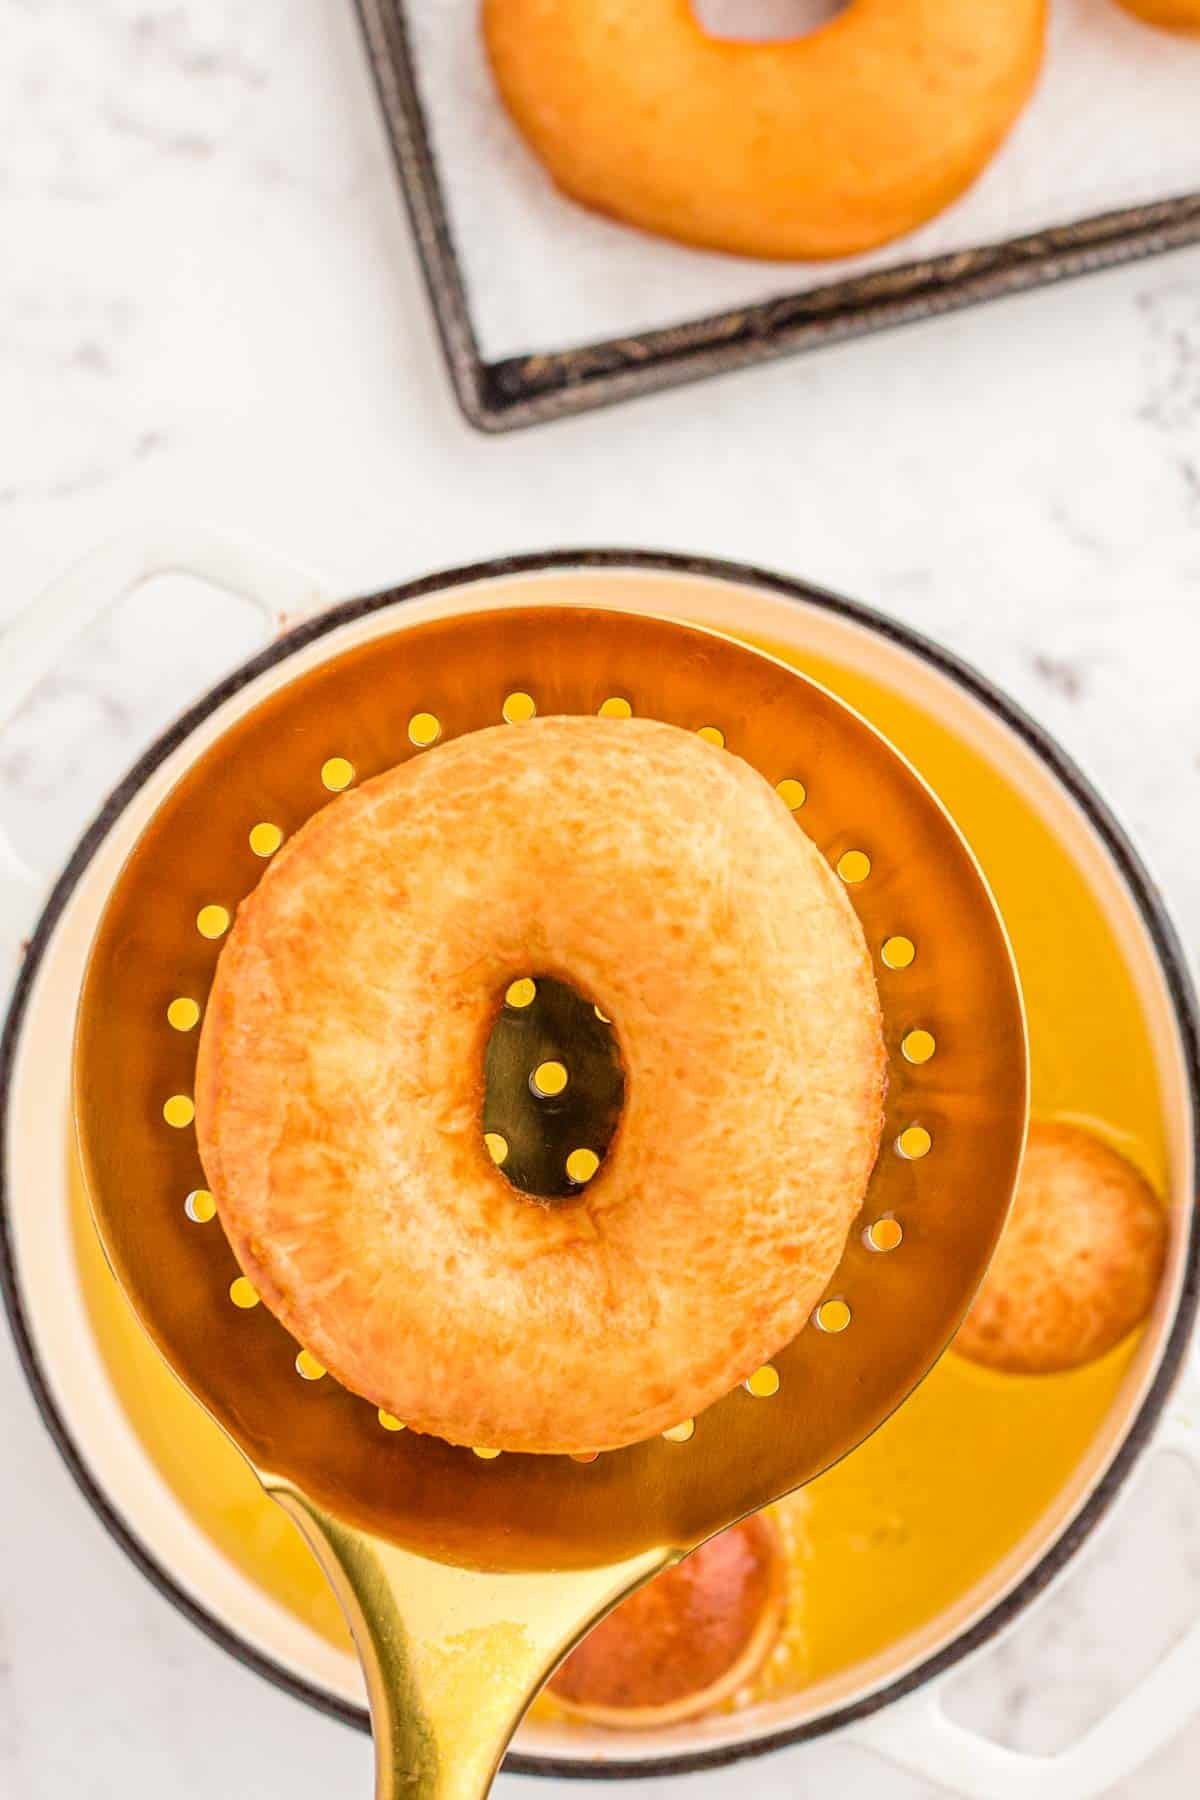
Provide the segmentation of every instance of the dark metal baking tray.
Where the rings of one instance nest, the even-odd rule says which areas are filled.
[[[470,422],[488,433],[518,428],[1000,297],[1200,242],[1200,192],[1100,214],[1007,240],[809,287],[802,291],[673,325],[567,349],[548,348],[489,362],[481,352],[419,90],[404,0],[356,0],[449,371],[461,408]]]

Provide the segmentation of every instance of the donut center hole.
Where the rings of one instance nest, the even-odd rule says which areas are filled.
[[[616,1132],[624,1098],[624,1075],[615,1030],[599,1005],[559,979],[535,973],[514,975],[503,994],[485,1053],[481,1127],[485,1149],[503,1177],[520,1193],[547,1204],[578,1197],[598,1175]]]
[[[847,0],[691,0],[694,16],[706,35],[720,39],[764,42],[799,38],[818,29],[844,10]]]

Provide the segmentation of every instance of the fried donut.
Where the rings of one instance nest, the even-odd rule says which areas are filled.
[[[752,1678],[779,1633],[785,1595],[785,1575],[777,1531],[759,1514],[716,1536],[623,1602],[583,1639],[550,1679],[549,1690],[566,1709],[594,1723],[629,1728],[654,1728],[678,1722],[713,1708]]]
[[[412,1427],[466,1445],[539,1452],[601,1450],[651,1436],[715,1401],[796,1335],[835,1269],[878,1151],[885,1063],[878,998],[864,934],[841,885],[769,784],[743,761],[672,725],[571,716],[480,730],[418,756],[325,806],[286,845],[242,907],[219,961],[202,1032],[196,1083],[196,1125],[203,1165],[234,1252],[266,1304],[334,1376]],[[565,980],[612,1019],[626,1082],[617,1133],[595,1180],[570,1199],[542,1204],[512,1187],[486,1153],[481,1122],[484,1052],[508,982],[531,973]]]
[[[868,250],[910,231],[947,206],[975,180],[1000,144],[1033,91],[1043,54],[1047,0],[851,0],[832,22],[793,40],[762,43],[716,39],[704,33],[688,0],[482,0],[485,39],[499,91],[516,125],[561,188],[575,200],[647,231],[717,250],[765,258],[833,258]]]
[[[979,1292],[955,1340],[955,1349],[973,1361],[1013,1373],[1042,1374],[1074,1368],[1097,1358],[1117,1344],[1149,1311],[1162,1273],[1166,1243],[1166,1212],[1141,1174],[1126,1159],[1089,1132],[1068,1124],[1033,1124],[1013,1210]]]
[[[1124,9],[1144,22],[1161,28],[1186,33],[1200,33],[1200,0],[1116,0]]]

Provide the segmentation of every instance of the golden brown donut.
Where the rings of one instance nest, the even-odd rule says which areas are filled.
[[[568,717],[478,731],[418,756],[326,806],[286,845],[242,908],[220,958],[203,1028],[195,1090],[200,1154],[227,1233],[245,1272],[287,1327],[344,1384],[415,1428],[464,1444],[535,1452],[600,1450],[648,1437],[713,1402],[795,1336],[835,1269],[878,1150],[885,1062],[876,987],[863,933],[842,886],[769,785],[743,761],[678,728],[649,721]],[[625,1068],[624,1113],[600,1173],[576,1198],[542,1205],[513,1189],[485,1152],[481,1120],[484,1046],[512,977],[540,973],[566,980],[611,1017]]]
[[[955,1340],[955,1349],[973,1361],[1013,1373],[1044,1374],[1076,1367],[1103,1355],[1148,1314],[1162,1273],[1166,1243],[1166,1212],[1140,1173],[1127,1160],[1089,1132],[1070,1124],[1033,1124],[1013,1210],[979,1292]]]
[[[688,0],[482,0],[486,44],[500,93],[517,126],[560,187],[574,199],[645,230],[713,249],[766,258],[831,258],[862,252],[910,231],[948,205],[974,181],[1003,140],[1032,92],[1043,56],[1047,0],[853,0],[827,25],[792,40],[762,43],[715,39],[703,31]]]
[[[593,1723],[626,1728],[653,1728],[679,1722],[714,1707],[751,1679],[779,1632],[786,1589],[785,1574],[777,1531],[759,1514],[716,1536],[623,1602],[583,1639],[550,1679],[549,1690],[562,1706]]]
[[[1200,33],[1200,0],[1116,0],[1124,9],[1145,22],[1165,29],[1188,33]]]

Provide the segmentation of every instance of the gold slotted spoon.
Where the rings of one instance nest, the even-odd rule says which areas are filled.
[[[81,1158],[97,1227],[118,1280],[173,1370],[232,1438],[311,1544],[346,1610],[365,1670],[377,1748],[377,1800],[480,1800],[527,1705],[562,1655],[614,1602],[714,1533],[811,1479],[869,1434],[922,1378],[951,1337],[988,1261],[1015,1187],[1027,1119],[1027,1059],[1022,1005],[1008,941],[983,877],[951,820],[917,774],[862,717],[786,665],[711,631],[604,608],[525,606],[422,623],[355,644],[285,680],[200,752],[153,816],[117,879],[97,932],[83,986],[75,1046],[74,1089]],[[325,1376],[256,1299],[212,1216],[191,1124],[196,1031],[225,929],[275,847],[340,787],[383,770],[443,738],[530,713],[635,712],[719,737],[775,785],[850,888],[876,962],[891,1067],[880,1160],[835,1278],[808,1328],[755,1379],[663,1437],[587,1462],[566,1457],[482,1456],[403,1429]]]

